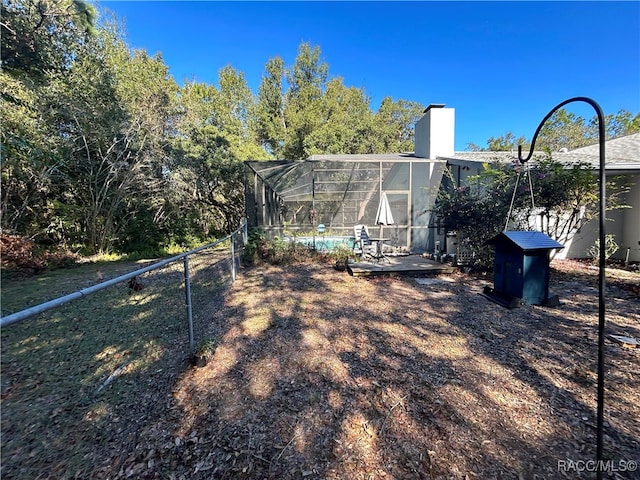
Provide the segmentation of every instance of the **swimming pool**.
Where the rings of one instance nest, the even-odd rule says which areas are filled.
[[[354,236],[325,236],[319,235],[315,237],[315,246],[317,251],[328,252],[338,248],[338,246],[343,245],[349,248],[353,248]],[[295,241],[303,244],[313,249],[314,240],[313,237],[303,236],[305,237],[296,237],[287,240],[291,241]]]

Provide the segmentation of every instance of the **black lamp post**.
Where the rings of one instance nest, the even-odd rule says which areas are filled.
[[[575,97],[564,101],[553,108],[542,121],[535,132],[531,144],[530,151],[527,157],[523,159],[521,155],[522,151],[521,145],[518,149],[518,158],[521,163],[527,162],[532,156],[538,134],[546,121],[559,109],[568,103],[577,102],[586,102],[595,109],[598,119],[599,153],[599,284],[599,314],[598,347],[597,418],[597,480],[602,479],[603,461],[603,436],[604,392],[604,340],[605,318],[605,226],[606,204],[605,155],[605,128],[604,117],[601,107],[593,99],[586,97]]]

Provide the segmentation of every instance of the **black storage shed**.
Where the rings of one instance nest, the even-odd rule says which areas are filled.
[[[486,242],[495,246],[494,281],[494,291],[503,297],[519,299],[526,304],[540,305],[549,303],[549,267],[551,250],[564,248],[564,246],[544,233],[536,231],[504,231]]]

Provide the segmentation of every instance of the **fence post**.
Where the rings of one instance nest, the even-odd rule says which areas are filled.
[[[243,263],[242,263],[245,247],[247,246],[248,240],[248,222],[246,218],[245,219],[242,230],[242,243],[240,255],[239,260],[239,265],[243,265]]]
[[[189,256],[187,255],[183,258],[184,264],[185,286],[186,301],[189,332],[189,336],[190,354],[193,359],[195,352],[194,331],[193,327],[192,306],[191,300],[190,279],[189,260]]]
[[[236,278],[236,270],[235,249],[235,234],[231,235],[231,251],[232,273],[232,282],[235,282]]]

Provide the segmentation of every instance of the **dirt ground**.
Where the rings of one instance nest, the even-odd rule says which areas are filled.
[[[560,307],[529,306],[508,310],[478,294],[491,279],[461,274],[434,278],[422,286],[413,277],[354,278],[327,265],[263,266],[243,270],[214,317],[210,332],[209,358],[206,366],[188,368],[173,386],[162,414],[137,433],[135,450],[95,474],[100,477],[198,479],[256,478],[355,479],[525,479],[596,478],[588,462],[596,457],[596,388],[598,320],[597,271],[575,262],[555,262],[550,289],[561,297]],[[633,464],[640,460],[640,350],[606,340],[606,361],[604,453],[608,463],[607,478],[640,478]],[[639,274],[618,271],[609,275],[606,298],[607,333],[640,338]]]

